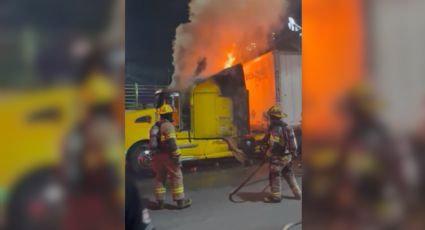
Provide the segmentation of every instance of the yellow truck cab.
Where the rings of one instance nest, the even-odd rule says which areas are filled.
[[[227,73],[205,80],[200,81],[186,92],[170,91],[164,90],[157,94],[157,106],[167,103],[171,104],[175,109],[173,115],[174,123],[176,130],[177,143],[181,151],[182,161],[230,157],[233,155],[231,148],[229,148],[229,140],[237,136],[238,132],[242,134],[235,123],[233,109],[234,104],[231,98],[223,94],[223,90],[217,82],[217,79],[222,79],[229,77]],[[150,129],[158,119],[155,107],[150,109],[126,111],[125,118],[126,129],[125,141],[127,152],[127,160],[128,164],[132,164],[135,171],[141,169],[150,167],[150,152],[148,148],[149,134]],[[227,86],[227,91],[231,92],[233,88],[230,89],[231,84],[226,85],[221,82],[222,88]],[[247,122],[243,126],[246,131]],[[241,90],[246,92],[242,85]]]

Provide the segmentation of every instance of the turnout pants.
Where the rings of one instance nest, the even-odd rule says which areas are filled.
[[[170,158],[169,154],[164,153],[161,153],[153,155],[152,160],[152,167],[154,174],[154,179],[153,183],[155,196],[157,200],[165,200],[166,190],[165,186],[167,178],[171,186],[173,199],[174,201],[184,199],[184,194],[183,177],[180,165],[175,162]]]
[[[300,196],[301,192],[291,168],[291,155],[286,155],[282,156],[273,156],[270,158],[269,179],[269,183],[271,191],[272,196],[280,199],[282,196],[282,192],[281,177],[283,177],[290,187],[294,195]]]

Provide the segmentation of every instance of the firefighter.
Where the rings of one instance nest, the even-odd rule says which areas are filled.
[[[172,118],[173,108],[168,104],[163,104],[158,110],[160,117],[160,121],[153,126],[150,131],[150,149],[152,152],[152,168],[154,172],[154,191],[157,202],[157,209],[161,209],[164,208],[164,201],[166,192],[165,183],[167,178],[169,178],[172,190],[173,201],[176,201],[178,209],[182,209],[190,207],[192,202],[191,199],[185,199],[183,181],[183,177],[181,169],[180,152],[177,146],[175,129],[172,123]]]
[[[297,199],[301,199],[301,192],[291,168],[292,154],[295,154],[296,148],[296,140],[293,132],[283,120],[281,119],[286,116],[277,106],[274,106],[269,109],[267,113],[270,121],[270,125],[266,134],[263,140],[264,143],[268,143],[268,148],[266,154],[270,161],[269,172],[269,182],[271,193],[269,196],[264,198],[264,202],[271,203],[276,203],[281,202],[282,197],[281,180],[282,176],[289,185],[294,195]]]

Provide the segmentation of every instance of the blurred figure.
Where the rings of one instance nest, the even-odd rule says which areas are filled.
[[[282,194],[281,177],[283,177],[290,187],[294,195],[297,199],[301,199],[301,192],[291,168],[292,158],[292,154],[295,154],[296,150],[295,138],[294,134],[285,122],[281,119],[286,116],[277,106],[273,106],[267,112],[270,122],[269,128],[263,140],[263,143],[268,143],[269,147],[266,154],[270,158],[269,177],[269,183],[271,190],[271,194],[263,200],[267,203],[279,203],[282,199]]]
[[[117,228],[122,223],[121,214],[123,209],[119,194],[119,190],[123,175],[120,171],[120,159],[121,145],[119,136],[121,132],[117,128],[115,114],[116,104],[120,101],[113,82],[106,68],[100,63],[105,56],[100,52],[89,52],[88,58],[83,61],[84,65],[79,74],[79,81],[72,85],[46,89],[45,92],[38,92],[28,99],[36,104],[21,101],[19,106],[14,106],[6,103],[5,111],[9,111],[10,115],[5,118],[10,129],[20,133],[10,132],[11,139],[7,145],[2,145],[11,154],[3,168],[7,169],[10,173],[6,177],[13,185],[7,201],[6,217],[5,221],[9,229],[43,229],[48,228],[81,229],[89,226],[93,229]],[[27,137],[31,140],[24,145],[16,143]],[[20,129],[16,130],[17,125]]]
[[[424,28],[423,12],[425,1],[364,1],[360,0],[348,1],[307,1],[303,2],[303,96],[303,160],[306,174],[303,178],[303,229],[425,229],[423,190],[424,172],[424,148],[423,121],[419,122],[419,116],[424,115],[423,107],[424,89],[424,31],[417,28]],[[343,114],[337,102],[344,97],[346,104]],[[368,86],[355,87],[360,82]]]
[[[165,184],[168,177],[171,184],[173,200],[177,202],[177,208],[182,209],[190,207],[192,203],[192,199],[186,199],[185,197],[183,181],[183,175],[181,169],[180,151],[177,145],[175,129],[172,123],[173,119],[172,120],[173,108],[168,104],[163,104],[158,110],[160,117],[160,121],[153,126],[150,131],[150,148],[153,153],[152,160],[152,168],[155,174],[154,183],[154,190],[157,203],[156,208],[159,209],[163,209],[166,191]]]
[[[81,74],[80,87],[80,100],[81,110],[77,125],[71,133],[65,145],[63,163],[63,172],[62,177],[68,193],[66,198],[67,210],[63,224],[63,229],[82,229],[88,227],[92,229],[115,229],[122,226],[121,214],[123,209],[119,196],[119,188],[122,183],[120,179],[123,175],[118,164],[120,162],[119,155],[121,148],[119,138],[119,131],[114,123],[114,106],[117,99],[117,91],[106,70],[102,63],[102,54],[96,49],[87,59]]]
[[[306,205],[320,206],[325,207],[327,211],[318,215],[317,219],[310,215],[315,215],[307,211],[306,216],[310,221],[314,220],[324,229],[352,229],[375,228],[381,229],[394,228],[399,228],[403,226],[403,214],[406,209],[408,198],[412,194],[407,185],[400,153],[400,146],[380,122],[377,118],[377,113],[381,105],[368,85],[362,84],[354,87],[344,99],[341,109],[348,123],[348,130],[346,134],[338,145],[338,149],[329,149],[322,153],[318,152],[313,153],[308,160],[310,171],[307,177],[309,181],[305,188],[309,192],[306,200]]]
[[[71,1],[67,0],[58,2],[41,0],[36,2],[28,1],[1,2],[0,30],[2,34],[0,41],[0,107],[2,134],[1,140],[0,181],[0,223],[0,228],[6,227],[10,229],[33,229],[84,228],[97,229],[119,228],[122,215],[123,191],[119,191],[123,173],[119,170],[121,154],[119,119],[116,115],[122,112],[117,110],[122,103],[116,89],[124,61],[117,58],[117,51],[124,49],[119,37],[120,33],[115,29],[123,19],[123,15],[118,15],[124,8],[121,0],[103,1]],[[112,15],[118,16],[110,21]]]
[[[358,85],[353,88],[345,100],[345,106],[344,111],[349,121],[349,131],[343,141],[341,151],[339,155],[340,169],[340,173],[337,179],[336,202],[336,207],[340,211],[342,219],[346,218],[347,224],[357,224],[362,227],[371,226],[383,228],[400,225],[401,224],[402,202],[407,194],[404,190],[403,178],[398,147],[387,131],[377,118],[377,112],[380,106],[370,87],[366,85]]]

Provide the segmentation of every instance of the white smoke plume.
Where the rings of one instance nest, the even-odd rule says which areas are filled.
[[[174,88],[184,88],[188,86],[195,77],[208,76],[218,72],[223,69],[229,53],[232,53],[236,62],[240,62],[256,56],[268,48],[272,33],[280,29],[284,22],[283,17],[286,11],[287,5],[287,0],[192,0],[189,4],[189,12],[190,10],[189,22],[178,26],[176,30],[176,35],[173,48],[173,63],[175,70],[173,76],[173,81],[170,87]]]

